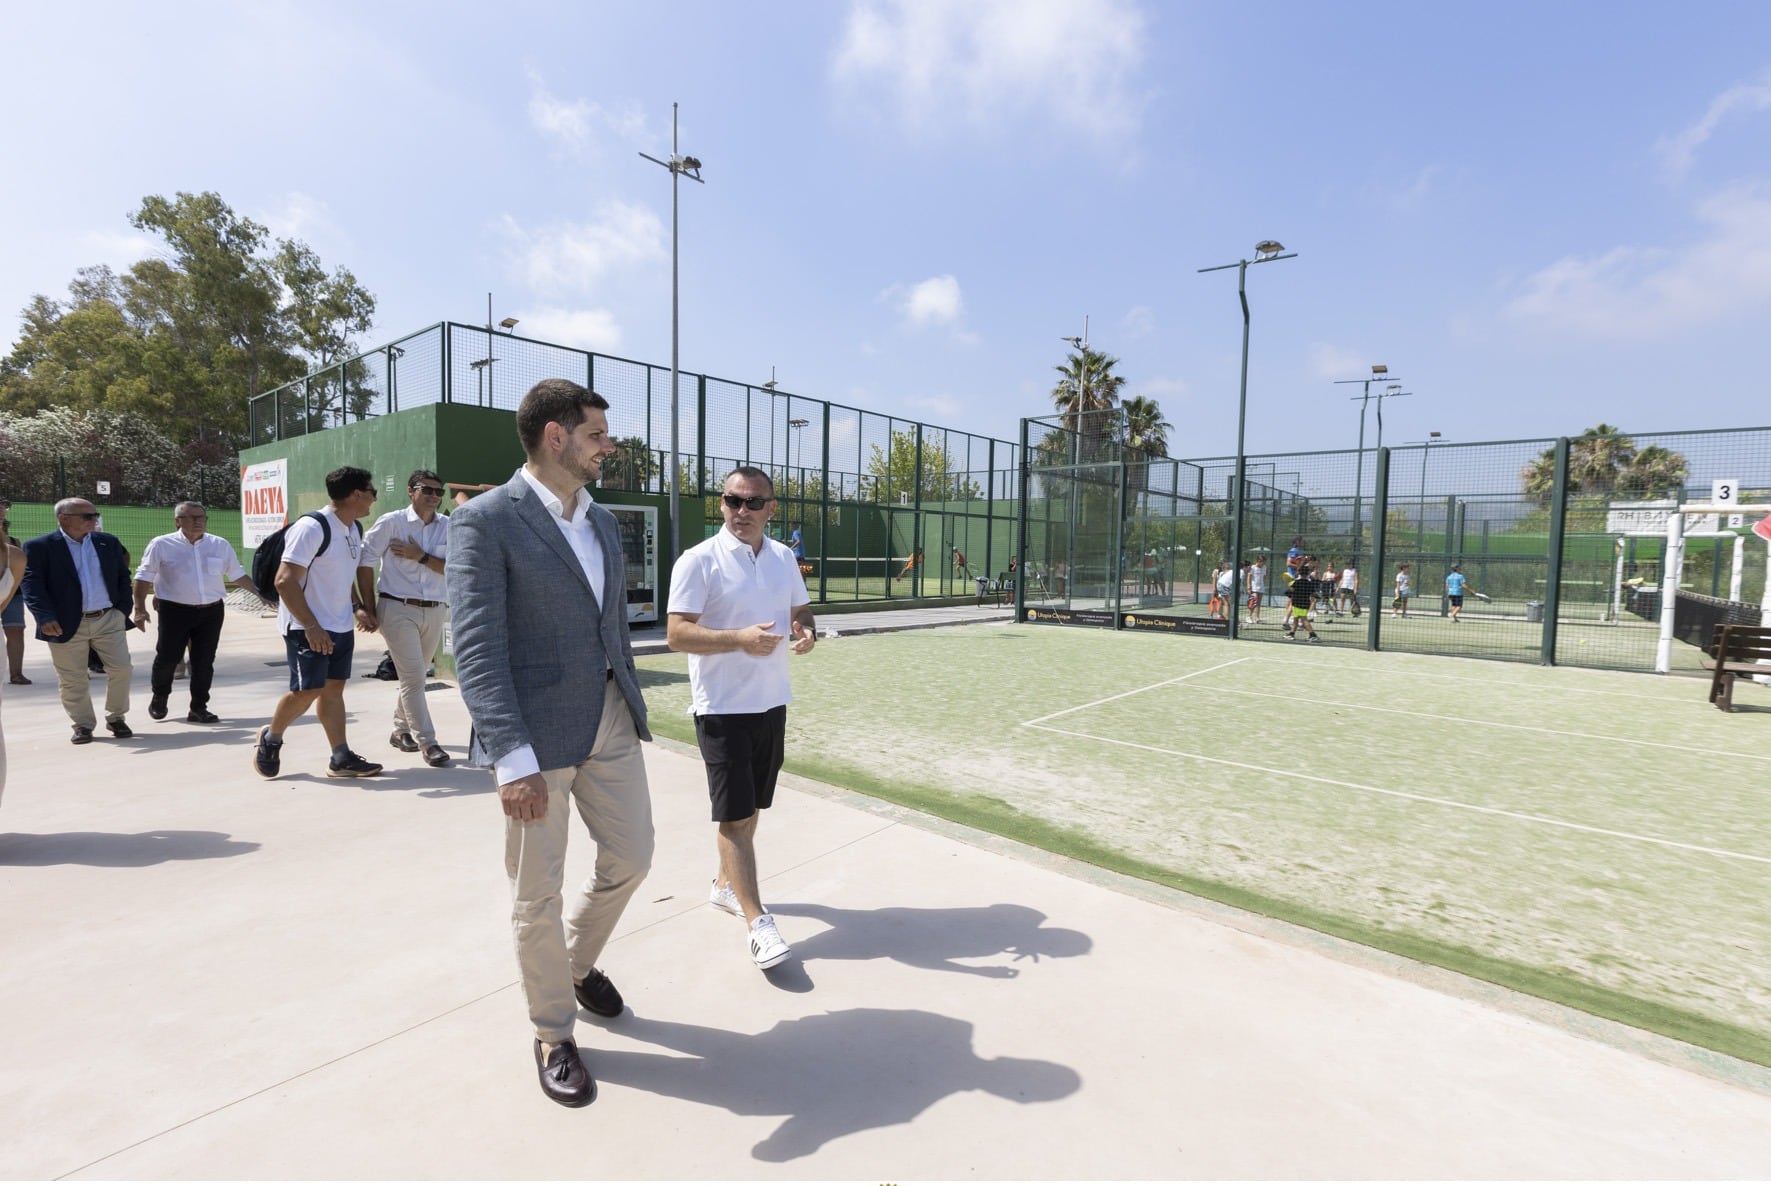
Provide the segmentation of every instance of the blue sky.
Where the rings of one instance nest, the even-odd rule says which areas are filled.
[[[669,156],[671,102],[681,102],[681,148],[703,160],[706,186],[682,183],[682,366],[758,384],[776,370],[782,389],[1011,439],[1021,416],[1044,414],[1067,335],[1120,357],[1126,392],[1160,400],[1177,457],[1233,452],[1241,323],[1233,271],[1197,275],[1275,237],[1299,258],[1253,268],[1249,451],[1354,447],[1359,414],[1341,380],[1384,362],[1412,395],[1386,406],[1386,441],[1504,439],[1576,432],[1602,419],[1636,431],[1771,424],[1771,4],[1741,3],[1163,4],[1116,0],[731,4],[78,3],[8,7],[0,204],[0,303],[8,342],[32,292],[61,295],[78,265],[126,266],[150,249],[124,217],[145,194],[204,189],[352,271],[381,301],[373,343],[441,319],[483,322],[486,294],[529,335],[669,363],[670,177],[636,153]]]

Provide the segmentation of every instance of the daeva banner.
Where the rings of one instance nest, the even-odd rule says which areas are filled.
[[[241,467],[242,546],[254,549],[287,522],[286,458]]]

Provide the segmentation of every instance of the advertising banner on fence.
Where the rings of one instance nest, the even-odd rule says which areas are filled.
[[[253,549],[287,523],[287,459],[278,459],[241,467],[242,546]]]

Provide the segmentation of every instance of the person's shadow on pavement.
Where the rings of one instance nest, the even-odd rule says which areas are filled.
[[[1072,1068],[1048,1061],[1006,1057],[980,1059],[972,1049],[972,1024],[925,1011],[859,1008],[783,1021],[761,1034],[745,1035],[689,1024],[630,1017],[616,1029],[623,1035],[689,1056],[598,1050],[586,1053],[589,1069],[596,1079],[722,1108],[736,1115],[784,1117],[775,1130],[751,1149],[757,1160],[780,1163],[809,1155],[831,1141],[851,1133],[910,1122],[931,1105],[956,1092],[981,1090],[1018,1103],[1051,1102],[1076,1092],[1082,1080]]]
[[[0,866],[43,867],[68,864],[101,867],[146,867],[171,861],[202,860],[240,856],[260,849],[257,842],[235,840],[220,832],[185,830],[158,830],[129,834],[86,831],[42,834],[14,833],[0,835]]]
[[[810,918],[825,924],[828,929],[792,943],[799,960],[860,960],[890,958],[911,967],[1003,979],[1019,976],[1018,969],[1000,965],[977,965],[955,962],[964,958],[985,958],[1006,954],[1016,961],[1081,956],[1092,948],[1092,939],[1080,931],[1043,925],[1047,916],[1031,907],[1001,903],[983,907],[844,909],[809,903],[776,903],[768,907],[775,915]]]

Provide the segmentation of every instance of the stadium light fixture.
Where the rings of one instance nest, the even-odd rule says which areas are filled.
[[[667,162],[641,152],[643,158],[668,170],[672,181],[672,351],[671,358],[669,507],[670,517],[670,558],[673,565],[680,553],[679,406],[679,247],[678,224],[678,179],[683,176],[704,184],[699,174],[702,164],[698,158],[679,154],[677,140],[677,103],[673,102],[672,154]]]
[[[810,419],[795,417],[788,420],[788,425],[792,433],[792,442],[790,443],[790,467],[793,467],[794,459],[794,451],[791,444],[798,444],[799,457],[803,458],[803,435],[802,430],[810,424]],[[804,482],[803,473],[800,478],[803,497]]]
[[[1283,244],[1267,238],[1255,244],[1253,260],[1243,259],[1235,263],[1198,269],[1200,273],[1236,268],[1238,272],[1238,293],[1244,320],[1238,414],[1238,433],[1234,482],[1234,503],[1231,546],[1232,560],[1239,562],[1241,557],[1243,508],[1246,492],[1245,486],[1246,468],[1245,440],[1250,311],[1246,295],[1246,273],[1250,265],[1296,257],[1297,252],[1286,253]],[[1240,604],[1241,594],[1240,586],[1241,580],[1239,563],[1232,563],[1232,606]],[[1229,636],[1233,639],[1239,636],[1240,615],[1233,612],[1228,616]]]
[[[518,319],[511,317],[506,317],[499,322],[499,326],[509,333],[513,331],[515,326],[519,323]]]

